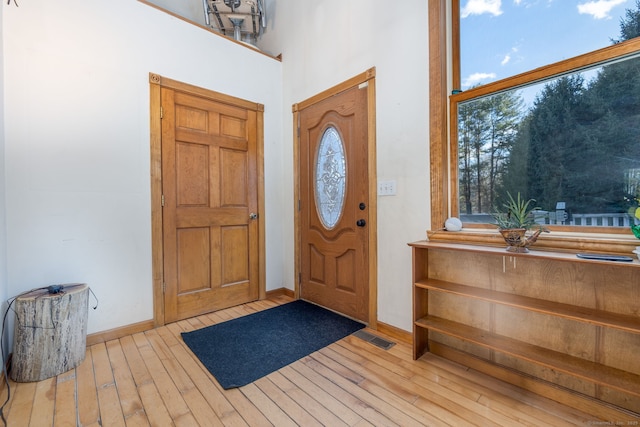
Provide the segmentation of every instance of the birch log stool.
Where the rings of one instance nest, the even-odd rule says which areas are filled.
[[[86,336],[89,288],[87,284],[65,284],[59,293],[51,293],[46,289],[37,290],[20,296],[15,299],[15,312],[14,343],[10,377],[17,382],[27,382],[38,381],[52,377],[76,367],[84,360],[86,351]]]

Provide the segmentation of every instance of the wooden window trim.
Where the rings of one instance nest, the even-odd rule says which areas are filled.
[[[449,96],[452,88],[460,88],[459,45],[459,30],[456,18],[459,14],[459,2],[454,0],[429,0],[429,110],[431,217],[431,229],[426,232],[429,240],[473,244],[504,245],[503,240],[494,226],[487,224],[474,224],[457,233],[444,231],[444,222],[450,216],[458,216],[457,193],[457,163],[452,160],[456,158],[457,147],[449,142],[455,140],[452,133],[456,123],[456,116],[448,115],[455,103],[465,100],[547,78],[557,74],[602,63],[612,58],[640,52],[640,38],[620,43],[566,60],[545,66],[502,80]],[[552,233],[541,236],[534,246],[546,250],[566,251],[573,252],[578,251],[629,254],[640,243],[627,228],[602,227],[550,226]]]

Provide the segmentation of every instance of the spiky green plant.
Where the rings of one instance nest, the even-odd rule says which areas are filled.
[[[500,229],[521,228],[529,229],[533,227],[535,223],[535,219],[532,212],[540,208],[530,206],[536,201],[532,199],[525,200],[518,191],[517,195],[515,199],[508,191],[506,202],[502,204],[503,210],[492,215],[495,220],[497,225]]]

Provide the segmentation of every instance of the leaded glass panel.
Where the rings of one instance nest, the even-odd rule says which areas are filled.
[[[346,189],[346,165],[344,145],[339,133],[335,127],[330,126],[324,132],[318,146],[314,173],[315,181],[315,201],[319,216],[323,224],[326,228],[331,229],[337,224],[343,212]]]

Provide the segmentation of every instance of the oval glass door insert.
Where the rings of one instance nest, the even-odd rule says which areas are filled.
[[[315,182],[315,197],[316,207],[320,218],[324,226],[328,229],[332,229],[338,222],[342,214],[344,206],[346,189],[346,166],[344,145],[339,133],[335,127],[331,126],[324,131],[318,147],[314,172]]]

